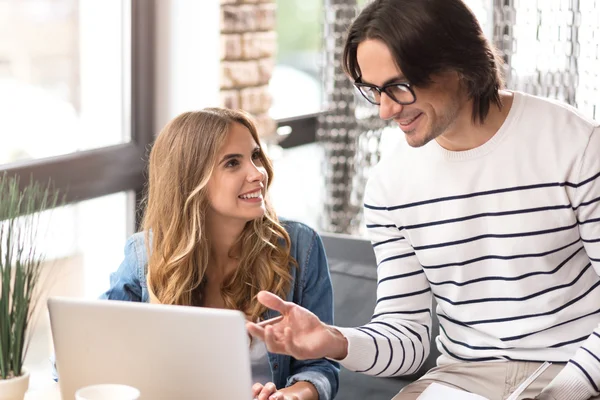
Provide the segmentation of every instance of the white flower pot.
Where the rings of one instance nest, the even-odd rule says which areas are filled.
[[[23,374],[19,377],[3,380],[5,379],[0,379],[0,400],[23,400],[28,389],[29,383],[29,379],[30,375],[27,369],[23,368],[22,370]]]

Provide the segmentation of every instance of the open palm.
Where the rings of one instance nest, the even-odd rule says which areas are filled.
[[[271,309],[277,311],[283,316],[282,320],[272,325],[261,327],[253,323],[247,323],[247,329],[250,334],[263,340],[270,352],[290,355],[298,360],[323,358],[327,356],[328,344],[331,338],[331,333],[327,325],[321,322],[317,316],[308,310],[294,303],[284,301],[270,292],[262,291],[257,296],[259,302]]]

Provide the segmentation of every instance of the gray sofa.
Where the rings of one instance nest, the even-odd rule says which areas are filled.
[[[360,326],[368,322],[373,314],[376,298],[376,263],[372,248],[368,241],[349,236],[322,233],[321,235],[327,254],[334,291],[335,305],[334,313],[335,325],[349,327]],[[430,355],[426,362],[417,374],[398,378],[379,378],[353,372],[342,368],[340,375],[340,388],[336,398],[342,400],[391,399],[400,389],[420,376],[435,365],[435,361],[439,354],[433,342]],[[438,321],[434,314],[432,337],[432,343],[439,331]]]

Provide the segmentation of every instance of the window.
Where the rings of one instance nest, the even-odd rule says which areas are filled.
[[[126,190],[140,192],[143,184],[144,156],[153,136],[152,108],[153,102],[153,2],[142,0],[116,0],[109,3],[79,0],[5,0],[0,3],[0,133],[3,145],[0,149],[0,171],[21,176],[23,182],[31,177],[41,182],[52,180],[56,188],[66,193],[68,202],[85,200]]]
[[[269,86],[273,102],[270,112],[271,117],[278,121],[280,134],[289,135],[280,143],[283,148],[293,147],[303,144],[314,142],[317,125],[317,115],[322,109],[322,89],[319,66],[321,56],[323,0],[276,0],[277,10],[277,35],[278,45],[277,62]]]
[[[321,29],[323,6],[323,0],[277,0],[277,31],[278,49],[276,66],[269,85],[273,98],[273,104],[270,114],[275,119],[282,119],[319,112],[321,108],[321,84],[319,74],[319,64],[321,45]]]
[[[0,150],[0,164],[43,158],[127,142],[130,138],[129,103],[128,89],[131,85],[128,72],[131,67],[130,41],[131,1],[96,2],[72,0],[46,0],[24,1],[11,0],[2,3],[0,30],[0,129],[3,144]]]

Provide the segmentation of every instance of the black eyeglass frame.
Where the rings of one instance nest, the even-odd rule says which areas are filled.
[[[380,98],[383,93],[384,93],[394,101],[401,105],[407,105],[414,104],[417,99],[416,95],[410,83],[406,82],[395,82],[386,84],[380,87],[375,85],[361,82],[358,80],[354,82],[354,85],[358,90],[364,98],[372,104],[376,105],[380,105],[380,102],[373,101],[366,96],[360,88],[363,87],[376,90],[379,94]],[[387,90],[387,88],[400,86],[406,88],[408,92],[412,94],[413,100],[409,102],[402,102],[396,99],[391,92]]]

